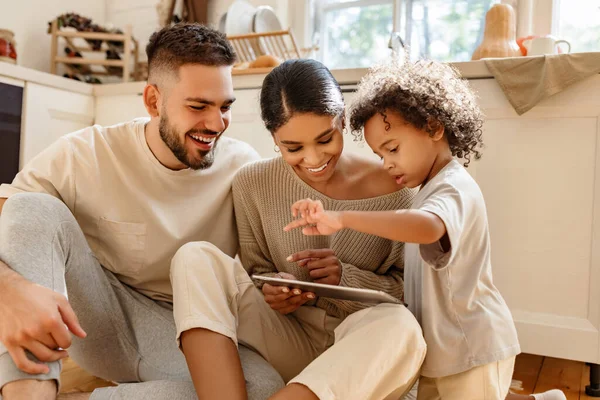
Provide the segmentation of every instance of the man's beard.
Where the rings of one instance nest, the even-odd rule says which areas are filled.
[[[210,151],[204,151],[197,149],[197,153],[198,157],[190,157],[185,145],[185,135],[182,143],[179,137],[173,126],[170,125],[167,115],[163,112],[160,118],[159,127],[159,132],[163,141],[169,148],[178,160],[187,167],[196,170],[208,169],[214,163],[214,151],[218,141],[216,138],[213,145]],[[190,130],[185,134],[201,134],[215,135],[219,133],[208,130]]]

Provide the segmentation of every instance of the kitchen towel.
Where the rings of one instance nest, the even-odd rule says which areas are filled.
[[[571,85],[595,74],[600,73],[600,52],[591,52],[587,53],[575,53],[539,56],[485,59],[486,65],[504,92],[507,98],[518,114],[521,115],[531,109],[542,100],[559,92]]]

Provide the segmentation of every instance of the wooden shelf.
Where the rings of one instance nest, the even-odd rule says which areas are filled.
[[[118,67],[124,67],[124,60],[96,60],[80,57],[55,57],[55,61],[61,63],[68,64],[91,65],[109,66]]]
[[[121,76],[123,82],[129,82],[133,77],[133,80],[140,80],[139,55],[139,45],[132,35],[132,29],[130,25],[126,26],[125,33],[121,34],[98,32],[85,32],[63,31],[58,28],[58,23],[55,19],[51,25],[51,63],[50,67],[51,73],[56,74],[58,64],[64,64],[69,72],[86,75],[111,76]],[[122,59],[95,59],[83,57],[66,57],[58,54],[59,50],[59,38],[63,39],[67,46],[75,53],[99,53],[109,51],[116,52]],[[102,41],[99,49],[94,49],[90,46],[86,47],[75,45],[74,39],[93,40]],[[72,65],[89,66],[97,65],[104,68],[104,71],[94,71],[89,68],[84,68],[80,71],[73,69]],[[122,43],[122,47],[114,44],[116,42]]]
[[[112,41],[124,41],[128,38],[128,34],[117,34],[97,32],[82,32],[64,31],[58,30],[55,34],[60,37],[78,38],[95,40]]]

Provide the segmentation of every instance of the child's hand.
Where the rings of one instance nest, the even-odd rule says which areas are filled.
[[[304,199],[293,204],[291,208],[293,217],[302,217],[294,221],[284,227],[284,231],[288,231],[300,227],[304,227],[301,232],[305,235],[330,235],[342,229],[341,213],[324,210],[322,202],[318,200]]]
[[[276,286],[265,283],[262,288],[265,300],[273,310],[277,311],[283,315],[285,315],[295,311],[307,302],[315,298],[314,293],[308,292],[303,292],[299,289],[293,289],[283,286]],[[297,280],[297,278],[291,274],[280,272],[277,277],[285,279]]]

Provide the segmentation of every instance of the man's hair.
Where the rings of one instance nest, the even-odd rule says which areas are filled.
[[[350,125],[354,135],[360,140],[363,136],[362,129],[369,119],[377,114],[383,115],[388,130],[387,112],[395,112],[412,125],[433,135],[437,127],[441,124],[453,155],[465,159],[465,167],[470,163],[472,154],[476,160],[481,157],[483,117],[475,96],[467,81],[460,78],[457,72],[448,65],[432,61],[420,60],[416,62],[387,62],[372,68],[360,83],[350,115]]]
[[[164,71],[177,72],[180,66],[187,64],[197,64],[209,66],[229,66],[234,64],[236,60],[236,53],[224,34],[198,23],[179,23],[162,29],[152,34],[146,47],[146,52],[148,60],[148,81],[156,74]]]

